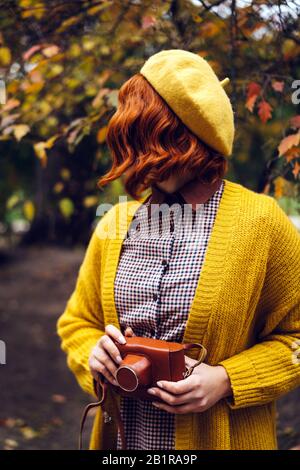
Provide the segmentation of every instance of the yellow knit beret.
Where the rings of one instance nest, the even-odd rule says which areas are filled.
[[[146,61],[139,71],[148,81],[185,125],[204,142],[227,157],[231,156],[234,134],[234,120],[232,106],[223,86],[229,82],[228,78],[220,81],[207,61],[195,53],[179,49],[164,50],[153,55]]]

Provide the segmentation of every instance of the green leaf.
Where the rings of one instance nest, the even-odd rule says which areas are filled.
[[[71,199],[67,198],[64,198],[59,201],[59,208],[63,216],[67,219],[69,219],[72,215],[74,212],[74,205]]]

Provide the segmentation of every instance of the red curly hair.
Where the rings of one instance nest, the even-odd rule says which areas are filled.
[[[118,97],[119,103],[118,109],[109,122],[106,140],[113,159],[112,167],[97,183],[101,187],[125,174],[124,182],[127,193],[135,199],[139,199],[142,192],[156,182],[165,180],[175,171],[183,175],[191,171],[195,173],[195,177],[206,183],[213,183],[218,179],[223,177],[227,170],[227,159],[220,153],[209,147],[187,128],[142,74],[137,73],[124,83],[120,89]]]

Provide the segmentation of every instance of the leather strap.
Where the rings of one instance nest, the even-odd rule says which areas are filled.
[[[101,373],[99,373],[96,380],[94,380],[94,388],[99,401],[88,404],[85,408],[83,412],[80,425],[79,442],[79,450],[82,450],[82,436],[85,423],[88,414],[91,409],[95,407],[101,406],[103,412],[104,420],[104,424],[108,423],[112,420],[108,413],[105,409],[105,402],[107,395],[107,391],[108,383],[104,377]],[[192,374],[193,371],[196,366],[203,362],[207,354],[207,350],[202,344],[198,343],[187,343],[183,345],[183,350],[189,350],[195,348],[201,348],[201,355],[199,360],[191,367],[186,370],[184,377],[185,378]],[[122,445],[122,450],[126,450],[127,446],[123,422],[116,398],[112,389],[111,388],[111,393],[114,406],[116,410],[117,416],[117,422],[118,428],[120,432],[120,436]]]
[[[207,354],[207,350],[206,349],[202,344],[198,343],[188,343],[183,345],[184,350],[189,350],[191,349],[200,347],[201,349],[201,353],[200,357],[196,363],[192,366],[190,368],[186,368],[186,373],[185,371],[184,378],[185,378],[189,377],[192,373],[195,367],[196,367],[203,362]]]

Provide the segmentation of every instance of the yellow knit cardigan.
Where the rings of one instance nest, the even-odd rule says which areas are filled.
[[[176,449],[277,449],[276,426],[276,399],[300,384],[300,361],[296,351],[300,346],[300,235],[274,199],[269,196],[252,191],[241,185],[225,179],[225,187],[208,245],[204,263],[188,318],[183,342],[201,342],[208,350],[206,362],[211,365],[221,364],[226,368],[232,385],[233,397],[221,400],[206,412],[176,415]],[[138,201],[121,202],[113,206],[100,220],[93,234],[80,269],[75,289],[57,323],[58,333],[62,341],[62,349],[66,352],[68,365],[84,391],[94,396],[93,384],[88,365],[88,358],[91,350],[104,332],[105,325],[113,324],[120,329],[114,299],[114,283],[122,242],[134,213],[145,198]],[[109,394],[107,403],[114,420],[107,424],[102,422],[102,413],[99,409],[95,418],[89,449],[115,449],[117,432],[114,408]],[[188,355],[196,360],[196,350]]]

